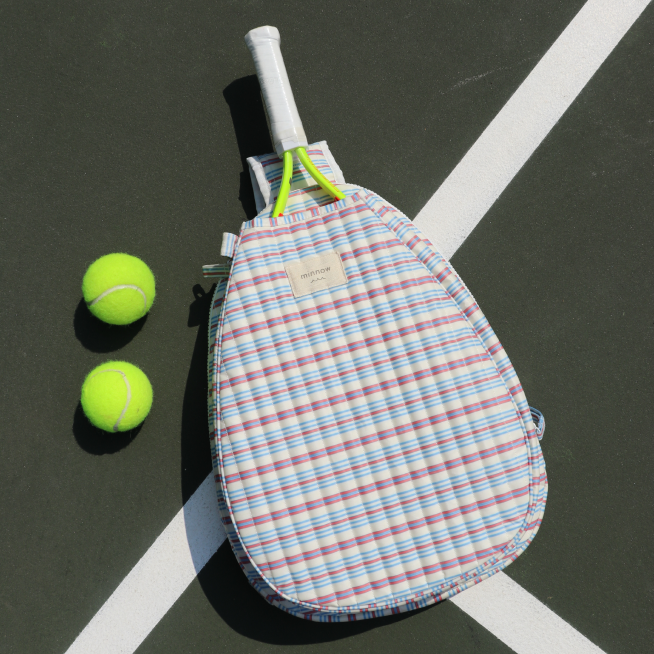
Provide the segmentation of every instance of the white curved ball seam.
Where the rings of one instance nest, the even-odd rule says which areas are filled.
[[[144,307],[147,311],[147,298],[145,292],[141,288],[136,285],[124,284],[126,285],[117,285],[106,290],[88,304],[92,306],[98,302],[114,291],[125,289],[132,289],[138,291],[142,295],[144,302]]]
[[[98,375],[108,372],[114,372],[119,373],[122,377],[125,383],[127,392],[127,396],[125,405],[121,413],[113,427],[114,433],[118,431],[119,425],[122,420],[123,419],[128,408],[131,400],[131,387],[128,379],[125,373],[120,370],[114,369],[108,369],[97,372],[89,378],[91,379]]]

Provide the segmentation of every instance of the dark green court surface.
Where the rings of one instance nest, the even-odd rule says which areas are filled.
[[[0,177],[1,463],[0,651],[13,654],[64,653],[211,470],[206,413],[206,323],[211,285],[202,279],[201,265],[219,261],[220,236],[255,214],[245,157],[271,151],[252,61],[242,37],[254,26],[276,24],[303,123],[311,140],[327,140],[348,181],[373,189],[414,218],[582,6],[583,1],[332,2],[130,2],[5,0],[0,7]],[[543,447],[551,487],[544,522],[531,547],[505,572],[609,654],[652,652],[654,593],[653,507],[654,267],[654,86],[654,7],[648,7],[454,257],[452,261],[488,317],[514,364],[532,405],[542,410],[548,422]],[[510,652],[506,645],[449,602],[407,615],[356,624],[325,625],[300,622],[269,606],[248,586],[226,543],[139,648],[138,653],[265,652]],[[137,434],[108,438],[89,426],[78,405],[80,386],[88,370],[111,358],[131,361],[147,372],[156,393],[152,413]],[[127,329],[101,326],[81,302],[81,276],[95,257],[123,250],[146,260],[157,277],[157,299],[150,315]]]

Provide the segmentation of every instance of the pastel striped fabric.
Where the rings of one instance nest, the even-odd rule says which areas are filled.
[[[203,277],[209,279],[216,278],[216,279],[229,277],[231,270],[231,264],[210,264],[202,266]]]
[[[224,232],[223,235],[220,254],[229,258],[233,258],[236,250],[237,242],[237,236],[233,234],[228,232]]]
[[[242,228],[230,278],[217,284],[211,315],[209,366],[212,451],[221,514],[233,549],[251,584],[270,602],[299,617],[321,621],[355,620],[410,610],[445,599],[505,567],[525,549],[540,526],[548,486],[539,440],[545,422],[535,423],[514,369],[476,302],[449,264],[404,215],[374,194],[357,186],[340,185],[347,198],[320,206],[318,189],[300,189],[291,194],[300,211],[272,219],[269,208]],[[348,284],[294,298],[283,264],[335,251],[341,256]]]

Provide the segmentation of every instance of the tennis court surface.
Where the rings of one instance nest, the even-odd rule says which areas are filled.
[[[326,140],[347,181],[374,190],[419,223],[441,229],[454,266],[484,311],[516,368],[530,404],[543,411],[548,425],[542,444],[550,483],[543,525],[529,549],[503,572],[512,582],[604,653],[644,654],[652,651],[654,595],[652,444],[654,345],[653,264],[654,164],[654,8],[646,1],[482,1],[345,3],[289,2],[36,2],[7,0],[0,9],[1,79],[0,291],[2,395],[0,651],[15,654],[82,652],[194,653],[207,652],[507,652],[576,651],[566,634],[563,650],[519,639],[507,643],[507,619],[499,612],[482,625],[480,614],[449,601],[412,613],[349,624],[306,624],[267,604],[248,584],[226,542],[213,552],[213,508],[201,494],[211,469],[206,404],[206,347],[211,284],[202,278],[202,264],[218,263],[222,231],[236,232],[256,211],[245,158],[272,151],[252,59],[242,37],[259,24],[278,26],[291,82],[309,141]],[[157,277],[157,299],[149,315],[128,328],[105,327],[90,316],[81,298],[81,278],[90,262],[109,252],[128,252],[144,259]],[[79,406],[79,389],[88,370],[111,358],[128,360],[145,370],[154,388],[154,408],[142,427],[128,436],[105,436],[89,426]],[[157,617],[152,584],[129,573],[144,562],[163,566],[173,602]],[[459,212],[463,231],[445,234],[447,220]],[[594,29],[567,32],[572,45],[561,40],[572,23]],[[516,128],[490,129],[498,116]],[[108,608],[107,600],[120,588],[129,590]],[[519,108],[539,105],[535,117]]]

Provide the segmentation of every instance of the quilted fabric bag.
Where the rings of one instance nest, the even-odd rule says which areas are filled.
[[[242,225],[239,235],[224,234],[221,253],[232,258],[232,266],[205,266],[205,276],[218,278],[211,308],[209,354],[209,408],[213,462],[221,516],[233,550],[250,583],[271,603],[298,617],[320,621],[355,620],[412,610],[447,598],[503,569],[527,547],[541,524],[547,492],[545,467],[539,442],[545,425],[541,414],[528,405],[512,364],[472,295],[452,267],[405,215],[375,194],[345,181],[324,141],[307,148],[313,162],[346,196],[338,201],[323,192],[296,160],[285,215],[272,217],[272,205],[279,190],[283,162],[274,154],[248,160],[260,214]]]

